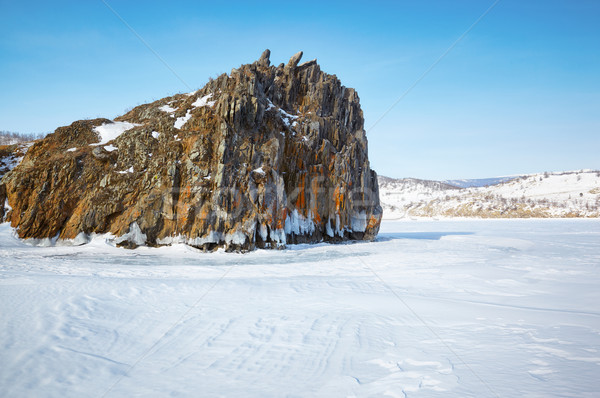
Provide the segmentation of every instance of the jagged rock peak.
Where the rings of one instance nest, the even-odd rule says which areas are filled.
[[[293,69],[297,66],[303,55],[303,53],[304,52],[300,51],[298,52],[292,56],[288,62],[287,67]]]
[[[47,238],[70,239],[82,244],[92,233],[111,233],[115,244],[132,248],[141,244],[156,246],[180,242],[206,250],[220,248],[245,251],[257,248],[281,248],[290,243],[374,239],[379,229],[381,213],[376,172],[370,169],[363,116],[356,90],[343,86],[336,76],[322,72],[314,59],[299,66],[302,51],[293,56],[287,65],[271,66],[267,49],[255,63],[241,66],[208,82],[202,89],[186,94],[179,94],[137,107],[114,120],[98,119],[77,121],[34,143],[22,156],[22,161],[0,177],[0,204],[6,204],[2,212],[21,238]]]
[[[269,49],[266,49],[262,54],[258,61],[257,60],[258,65],[265,67],[266,67],[270,66],[270,55],[271,53]]]

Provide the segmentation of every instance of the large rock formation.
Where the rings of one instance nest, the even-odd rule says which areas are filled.
[[[342,86],[336,76],[322,72],[315,60],[299,64],[303,52],[294,55],[286,65],[270,66],[270,53],[267,49],[259,60],[220,76],[196,92],[177,95],[139,106],[112,121],[105,119],[81,120],[62,128],[31,146],[20,163],[0,179],[0,203],[6,203],[5,220],[10,221],[21,238],[52,238],[85,240],[91,233],[112,233],[116,243],[128,247],[144,244],[159,245],[181,242],[207,250],[222,247],[232,250],[248,250],[257,247],[283,247],[287,243],[374,239],[378,231],[382,212],[379,202],[377,175],[369,166],[363,117],[356,90]]]

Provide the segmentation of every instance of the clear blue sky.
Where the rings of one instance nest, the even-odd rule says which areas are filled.
[[[368,135],[371,164],[381,175],[435,179],[471,178],[600,167],[600,0],[531,1],[502,0]],[[132,1],[106,0],[192,88],[201,88],[209,78],[257,59],[265,47],[272,50],[272,63],[286,62],[297,50],[304,50],[304,60],[317,58],[323,70],[338,76],[344,85],[358,89],[368,129],[467,28],[492,4],[493,0],[354,2],[269,2]],[[154,56],[100,0],[60,1],[0,1],[0,130],[24,132],[46,132],[86,117],[116,117],[130,107],[189,89]]]

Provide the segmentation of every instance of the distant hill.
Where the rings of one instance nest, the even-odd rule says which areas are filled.
[[[447,180],[442,181],[447,184],[462,188],[481,187],[495,185],[515,179],[521,176],[507,176],[505,177],[500,177],[477,179],[469,179]]]
[[[600,171],[584,170],[580,171],[535,174],[519,177],[512,177],[508,180],[502,181],[506,177],[475,180],[461,180],[464,184],[487,181],[487,186],[458,187],[446,181],[442,182],[414,179],[396,179],[381,177],[379,182],[381,203],[384,210],[383,217],[388,219],[418,217],[469,217],[492,218],[524,218],[537,217],[541,218],[580,217],[600,217]]]
[[[11,145],[24,142],[32,141],[38,139],[43,138],[44,134],[23,134],[15,132],[5,131],[0,131],[0,146],[5,145]]]

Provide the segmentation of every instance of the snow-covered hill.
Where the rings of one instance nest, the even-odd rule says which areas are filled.
[[[471,217],[494,218],[600,217],[600,171],[584,170],[568,172],[534,174],[515,178],[489,186],[464,188],[453,186],[444,182],[410,179],[393,179],[385,177],[380,178],[380,197],[384,211],[384,218],[391,219],[411,217]]]
[[[500,177],[477,179],[469,179],[447,180],[443,181],[444,183],[452,185],[458,187],[463,188],[478,187],[482,187],[494,185],[512,180],[522,176],[506,176],[504,177]]]

